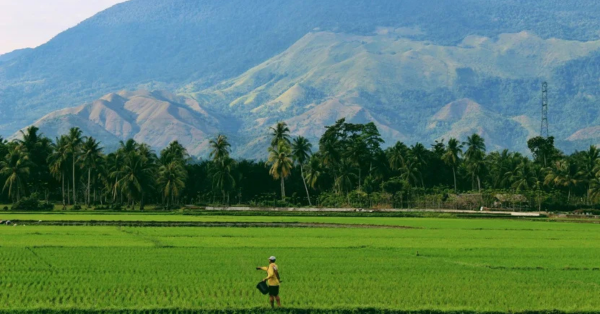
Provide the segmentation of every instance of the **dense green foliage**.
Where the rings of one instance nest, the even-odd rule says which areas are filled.
[[[327,128],[319,143],[318,150],[314,152],[309,142],[302,137],[292,138],[286,124],[282,121],[272,128],[271,143],[265,150],[267,161],[235,160],[229,155],[231,145],[226,136],[220,135],[211,141],[211,159],[200,161],[191,159],[184,148],[176,141],[156,154],[148,145],[130,140],[123,142],[116,151],[105,154],[100,143],[75,128],[53,142],[32,127],[23,133],[23,140],[0,143],[0,179],[4,181],[2,197],[13,202],[12,210],[41,210],[54,208],[50,203],[59,201],[65,210],[70,205],[75,209],[113,209],[144,209],[146,203],[160,209],[174,209],[186,204],[203,205],[247,205],[261,207],[307,206],[377,208],[437,208],[478,209],[482,206],[496,209],[565,211],[583,208],[594,210],[600,197],[600,151],[595,147],[567,156],[554,147],[554,138],[532,138],[529,143],[534,159],[509,151],[487,153],[484,139],[475,133],[462,143],[454,139],[436,142],[429,148],[419,143],[409,147],[401,142],[385,149],[375,124],[351,124],[342,119]]]
[[[600,240],[596,225],[498,220],[421,219],[391,219],[396,225],[418,227],[414,229],[316,228],[158,228],[21,226],[0,228],[0,310],[43,309],[65,310],[108,309],[231,309],[266,308],[266,299],[253,288],[264,275],[253,268],[264,264],[267,256],[277,255],[283,281],[281,291],[284,306],[294,309],[353,309],[362,308],[457,311],[462,310],[508,312],[558,310],[573,312],[597,311],[600,307],[596,283],[600,280],[597,262]],[[375,224],[391,220],[374,218],[347,218],[346,222]],[[265,217],[230,217],[239,221],[249,221]]]

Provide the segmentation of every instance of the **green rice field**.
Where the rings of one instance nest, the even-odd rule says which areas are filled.
[[[365,309],[406,311],[477,312],[524,312],[529,311],[600,312],[600,225],[556,222],[492,219],[290,217],[144,215],[44,214],[1,214],[0,219],[23,220],[96,220],[127,221],[140,220],[167,221],[316,223],[311,227],[298,228],[264,227],[136,227],[114,226],[51,226],[19,223],[15,226],[0,226],[0,311],[51,311],[192,310],[267,310],[267,298],[258,292],[254,286],[266,275],[254,267],[266,265],[268,256],[277,255],[282,278],[281,297],[285,309],[308,310],[356,310]],[[319,223],[344,225],[345,227],[322,227]]]

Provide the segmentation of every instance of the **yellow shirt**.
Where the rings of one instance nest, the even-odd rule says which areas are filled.
[[[275,273],[276,269],[278,272],[278,267],[275,263],[271,263],[268,267],[261,267],[261,269],[267,271],[267,277],[264,279],[268,281],[267,282],[269,286],[279,286],[280,284],[279,280],[276,275]]]

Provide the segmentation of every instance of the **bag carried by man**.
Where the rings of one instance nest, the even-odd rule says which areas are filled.
[[[269,290],[266,282],[262,281],[258,283],[257,286],[256,286],[259,291],[264,295],[268,294]]]

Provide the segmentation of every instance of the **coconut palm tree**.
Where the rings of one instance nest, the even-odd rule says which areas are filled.
[[[511,187],[515,189],[517,193],[521,191],[528,190],[533,190],[538,186],[540,182],[539,171],[536,171],[536,166],[528,159],[524,159],[516,168],[514,172],[509,172],[510,180],[512,183]]]
[[[172,161],[176,161],[180,163],[184,163],[187,158],[189,158],[188,152],[187,152],[186,148],[181,145],[178,141],[174,141],[169,144],[170,145],[161,151],[160,160],[161,164],[165,165],[171,163]]]
[[[151,189],[155,176],[155,165],[146,158],[138,153],[132,152],[127,155],[125,159],[122,168],[113,176],[120,178],[117,184],[121,189],[129,198],[134,203],[138,198],[140,201],[140,210],[144,209],[145,194]]]
[[[214,161],[210,170],[213,184],[213,188],[219,189],[221,191],[223,199],[222,200],[222,204],[225,204],[227,198],[227,204],[229,204],[229,191],[235,187],[235,180],[232,174],[232,169],[236,162],[231,158],[227,157],[223,157]]]
[[[166,199],[167,203],[167,208],[169,208],[170,204],[169,200],[171,200],[171,204],[173,204],[175,199],[178,198],[181,192],[185,186],[185,181],[187,177],[187,172],[184,167],[182,163],[178,160],[174,160],[166,164],[162,165],[159,169],[158,178],[157,182],[162,192],[162,196]]]
[[[429,152],[422,143],[417,143],[413,146],[412,146],[408,153],[415,161],[414,165],[418,168],[418,173],[421,183],[422,187],[425,188],[423,174],[424,167],[426,167],[428,163],[428,156]]]
[[[91,176],[92,170],[96,170],[100,163],[102,159],[102,149],[99,142],[92,137],[85,137],[85,139],[81,146],[81,152],[79,158],[81,164],[81,168],[87,168],[88,175],[87,192],[87,196],[86,205],[89,206],[90,204],[91,188]]]
[[[291,144],[290,140],[290,136],[289,134],[290,130],[285,122],[278,122],[275,126],[270,128],[271,132],[272,139],[271,142],[271,147],[276,148],[277,146],[280,142],[284,142],[285,144],[290,145]]]
[[[576,164],[566,159],[563,159],[555,162],[553,167],[550,167],[547,171],[548,173],[545,178],[545,184],[560,187],[565,187],[568,191],[568,202],[570,201],[571,193],[573,188],[577,187],[582,181],[582,177]]]
[[[481,190],[481,181],[480,176],[485,164],[484,161],[486,148],[484,139],[477,134],[473,134],[467,138],[467,142],[465,143],[468,147],[465,153],[465,158],[467,170],[468,170],[472,177],[472,182],[473,186],[476,178],[477,186],[480,193]]]
[[[24,146],[20,145],[16,145],[12,144],[7,155],[0,163],[0,174],[6,178],[3,190],[4,191],[8,188],[8,196],[14,200],[19,201],[22,193],[26,186],[27,177],[30,173],[30,168],[31,164],[29,161],[29,157]]]
[[[405,144],[401,142],[397,142],[394,146],[390,147],[387,151],[389,162],[391,169],[395,171],[400,169],[404,163],[405,159],[407,155],[408,148]]]
[[[122,178],[119,176],[125,160],[124,154],[118,151],[118,152],[108,154],[105,158],[105,161],[104,161],[107,173],[106,180],[106,186],[110,188],[110,191],[106,191],[112,196],[112,201],[116,202],[119,191],[119,186],[118,182]]]
[[[301,171],[301,175],[307,196],[308,201],[310,207],[312,204],[304,173],[304,167],[310,158],[312,145],[307,139],[301,136],[299,136],[293,140],[292,149],[292,157],[295,163],[299,165]]]
[[[210,140],[209,143],[211,150],[210,157],[215,161],[224,159],[229,157],[230,149],[231,145],[228,140],[227,136],[220,134],[215,138]]]
[[[400,170],[401,172],[401,178],[409,184],[409,186],[417,185],[418,178],[420,177],[420,170],[418,165],[418,161],[415,158],[411,157],[406,159]]]
[[[596,178],[596,174],[600,169],[600,151],[595,145],[591,145],[588,150],[581,153],[580,158],[580,175],[583,180],[587,183],[588,194],[587,195],[587,199],[589,202],[592,181]]]
[[[73,197],[73,204],[77,206],[76,187],[76,173],[75,169],[76,163],[80,149],[81,144],[83,140],[82,136],[82,132],[79,128],[75,127],[70,129],[67,138],[67,143],[68,151],[70,152],[72,161]]]
[[[293,169],[293,164],[290,146],[284,141],[279,141],[276,147],[270,147],[269,150],[268,164],[272,166],[271,167],[269,173],[275,180],[279,179],[281,187],[281,194],[282,200],[285,200],[285,180],[291,173],[292,167]]]
[[[348,197],[348,193],[352,188],[353,182],[356,178],[356,174],[353,172],[354,168],[353,164],[349,160],[345,159],[339,164],[338,175],[335,180],[335,186],[339,194],[340,193],[345,193]]]
[[[63,209],[66,207],[65,184],[66,173],[68,169],[68,165],[67,165],[69,157],[70,157],[68,145],[68,138],[64,135],[59,138],[56,138],[56,142],[52,144],[52,154],[48,157],[49,161],[48,161],[50,168],[50,173],[56,178],[61,181],[62,189],[61,187],[63,204]]]
[[[450,138],[445,151],[441,158],[444,163],[452,168],[453,174],[454,184],[454,188],[456,194],[457,192],[457,185],[456,170],[460,162],[460,157],[463,153],[462,149],[463,145],[455,138]]]
[[[321,163],[319,156],[315,154],[316,155],[312,155],[307,164],[306,175],[305,174],[307,183],[312,189],[316,189],[317,183],[323,172],[322,166]]]
[[[121,141],[119,142],[120,146],[118,150],[124,154],[126,155],[137,150],[138,146],[138,144],[135,140],[130,138],[126,141]]]

